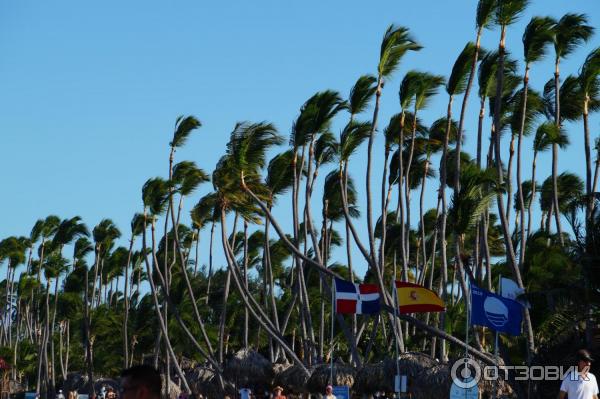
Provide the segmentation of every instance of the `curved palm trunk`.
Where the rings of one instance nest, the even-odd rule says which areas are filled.
[[[127,262],[125,266],[124,289],[124,308],[123,331],[123,367],[124,369],[128,368],[129,362],[128,328],[129,304],[129,295],[128,291],[129,287],[129,268],[131,261],[132,251],[134,243],[134,237],[132,233],[128,254]]]
[[[514,145],[515,136],[511,132],[511,139],[509,147],[509,158],[507,170],[506,191],[506,217],[510,222],[510,215],[512,208],[512,170],[515,150]]]
[[[447,110],[447,125],[444,140],[442,156],[440,162],[440,186],[439,195],[441,199],[442,207],[442,213],[440,233],[442,270],[442,299],[446,300],[446,286],[448,279],[448,271],[446,234],[447,216],[448,209],[445,195],[447,175],[447,164],[449,137],[451,127],[452,107],[454,96],[450,94]],[[441,342],[441,356],[444,361],[447,360],[447,355],[444,339]],[[440,316],[441,327],[445,325],[445,315],[443,312]]]
[[[507,254],[507,260],[512,270],[517,283],[520,288],[524,287],[511,239],[509,228],[501,192],[499,191],[497,195],[497,201],[499,217],[501,222]],[[501,102],[501,96],[503,87],[506,26],[502,26],[499,48],[499,63],[497,73],[497,81],[496,94],[494,108],[494,126],[500,126]],[[528,308],[523,309],[528,341],[528,363],[529,365],[535,351],[535,345],[532,325]],[[501,188],[503,184],[503,176],[500,146],[500,134],[497,130],[494,135],[494,147],[498,179],[498,183]]]
[[[553,192],[553,200],[555,212],[555,219],[557,231],[561,246],[564,246],[564,238],[562,234],[562,230],[560,218],[560,209],[558,199],[557,173],[558,165],[558,143],[553,143],[552,148],[552,170]],[[560,114],[560,76],[559,63],[560,59],[557,57],[555,64],[555,124],[559,129],[561,125]]]
[[[537,151],[534,150],[534,154],[532,164],[532,179],[531,177],[532,187],[531,198],[528,204],[528,208],[527,210],[528,214],[527,231],[527,236],[532,234],[531,230],[532,216],[532,206],[535,200],[536,192],[536,182],[535,177],[536,167]]]
[[[367,223],[369,243],[370,257],[374,262],[376,252],[375,251],[375,242],[373,226],[372,209],[371,180],[372,149],[373,145],[374,137],[377,125],[381,94],[383,85],[383,81],[380,75],[377,82],[376,99],[373,113],[371,130],[369,135],[368,144],[366,178],[367,209]]]
[[[247,291],[248,289],[248,235],[247,231],[248,229],[248,224],[246,220],[244,220],[244,231],[243,254],[243,269],[244,285]],[[244,348],[248,348],[249,323],[249,319],[248,308],[244,308],[244,331],[243,338]]]
[[[518,136],[517,151],[517,170],[518,202],[520,214],[520,242],[519,265],[519,269],[522,269],[526,251],[526,243],[529,232],[526,233],[525,220],[525,206],[522,188],[521,161],[521,145],[525,127],[525,124],[527,105],[529,74],[529,63],[527,63],[525,67],[525,74],[523,80],[523,103],[521,112],[522,118],[521,116],[520,128]],[[531,190],[535,190],[534,185]]]
[[[590,97],[588,93],[585,93],[585,96],[583,106],[584,139],[586,163],[586,195],[587,199],[586,204],[586,236],[589,236],[590,225],[594,204],[594,200],[592,194],[592,167],[590,143],[589,120],[589,105]]]
[[[209,248],[209,265],[208,276],[206,296],[206,304],[208,304],[210,293],[211,283],[213,271],[213,246],[214,236],[215,222],[213,221],[211,225],[210,239]]]
[[[167,328],[160,307],[157,290],[155,285],[151,266],[146,256],[144,256],[144,262],[146,266],[146,270],[151,290],[151,294],[155,308],[155,313],[158,319],[159,327],[164,339],[167,352],[165,356],[170,356],[177,374],[182,382],[186,391],[191,393],[191,391],[186,378],[178,363],[177,358],[173,350],[170,340],[167,335]],[[154,218],[151,225],[152,243],[152,248],[153,264],[157,265],[154,233],[155,231]],[[143,248],[147,248],[146,241],[146,218],[144,218]],[[166,383],[168,386],[170,379],[170,374],[167,369],[166,376],[167,381]],[[157,269],[159,273],[161,272]]]

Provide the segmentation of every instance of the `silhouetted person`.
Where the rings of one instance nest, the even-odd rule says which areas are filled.
[[[125,370],[121,374],[121,386],[120,391],[121,395],[121,399],[160,399],[161,395],[162,384],[161,377],[158,371],[152,367],[147,365],[137,365]]]

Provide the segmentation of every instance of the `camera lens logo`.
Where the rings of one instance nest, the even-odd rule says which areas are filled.
[[[478,384],[478,383],[481,378],[481,368],[477,362],[471,359],[467,358],[463,358],[455,362],[451,370],[451,376],[453,383],[459,387],[464,389],[468,389],[473,387]]]

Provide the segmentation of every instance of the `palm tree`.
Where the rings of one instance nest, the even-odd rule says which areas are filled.
[[[280,144],[282,140],[273,125],[266,123],[246,123],[237,123],[227,145],[227,153],[219,162],[213,174],[213,183],[218,192],[221,212],[221,238],[229,269],[231,275],[245,307],[257,322],[284,350],[304,371],[308,373],[302,362],[285,342],[273,324],[270,318],[264,312],[244,284],[239,274],[232,248],[227,237],[225,215],[228,210],[234,210],[249,221],[255,221],[258,212],[251,200],[260,199],[253,193],[258,193],[264,202],[268,197],[268,190],[260,181],[260,171],[266,164],[266,150],[274,145]],[[253,197],[249,199],[245,193],[252,193]],[[244,191],[240,191],[240,180]]]
[[[348,202],[343,199],[349,198],[348,187],[349,176],[348,171],[348,166],[350,158],[356,151],[361,144],[367,139],[371,129],[370,123],[366,122],[361,123],[351,120],[344,128],[340,134],[339,156],[339,175],[343,185],[339,188],[343,191],[342,200],[342,210],[347,208]],[[351,243],[350,226],[351,221],[349,217],[345,219],[346,231],[346,253],[349,270],[352,271]],[[390,148],[387,147],[387,155],[384,154],[386,161],[389,157]],[[384,167],[384,177],[387,172],[387,161]],[[350,272],[351,279],[354,275]]]
[[[445,191],[447,183],[448,149],[451,129],[452,117],[452,107],[455,96],[463,92],[467,86],[467,75],[471,68],[470,64],[473,60],[473,53],[475,50],[475,46],[469,43],[458,56],[453,66],[451,75],[446,85],[446,91],[449,97],[447,108],[445,133],[443,139],[442,154],[440,162],[440,185],[439,196],[442,207],[441,206],[442,215],[440,223],[441,260],[442,264],[442,287],[445,287],[448,280],[447,269],[446,229],[448,209],[446,199]],[[445,360],[447,356],[445,345],[445,341],[441,340],[441,350],[442,356]],[[459,130],[457,140],[457,149],[460,149],[460,142],[462,139],[462,133]],[[442,314],[440,322],[444,325],[444,314]],[[444,299],[446,290],[444,289],[441,293]],[[455,191],[458,186],[455,179]],[[457,169],[460,171],[460,165]]]
[[[587,57],[581,69],[579,78],[583,96],[583,113],[584,135],[584,140],[586,163],[586,195],[587,199],[586,206],[586,230],[590,229],[590,223],[594,205],[592,185],[592,170],[591,147],[589,128],[589,112],[597,110],[600,106],[600,101],[598,97],[600,93],[600,48],[595,48]]]
[[[124,306],[123,329],[123,367],[125,368],[129,367],[129,350],[128,327],[129,305],[129,293],[128,291],[130,284],[129,268],[131,263],[133,252],[133,247],[136,237],[143,233],[144,216],[137,212],[133,217],[130,224],[131,230],[131,234],[129,242],[129,248],[127,257],[127,261],[125,265],[124,288]]]
[[[156,253],[155,225],[157,216],[164,212],[169,201],[170,191],[170,187],[169,183],[160,178],[156,178],[147,180],[142,189],[142,197],[144,206],[143,221],[142,245],[145,252],[147,247],[146,241],[147,225],[150,220],[151,234],[152,268],[147,256],[143,256],[148,280],[150,284],[152,297],[157,318],[158,318],[160,331],[165,343],[166,352],[166,356],[170,356],[176,371],[183,384],[187,392],[191,392],[184,374],[180,367],[173,349],[168,335],[166,321],[163,316],[158,298],[158,291],[154,282],[153,271],[160,277],[163,287],[166,288],[165,276],[161,272],[159,268]],[[167,384],[170,373],[167,371]],[[163,303],[164,308],[168,305]],[[168,292],[164,291],[167,296]]]
[[[568,142],[568,138],[564,132],[556,128],[556,125],[549,121],[540,125],[537,129],[533,143],[533,147],[534,153],[532,163],[532,176],[531,181],[532,187],[537,187],[535,175],[536,169],[536,162],[538,153],[548,150],[554,141],[561,147],[564,147]],[[531,226],[532,214],[532,205],[535,200],[536,190],[534,189],[531,195],[531,199],[528,203],[528,209],[527,236],[532,234]]]
[[[376,264],[375,257],[375,244],[372,214],[371,177],[371,169],[372,147],[377,123],[380,104],[380,100],[385,80],[389,78],[398,67],[403,56],[409,51],[418,51],[422,47],[411,37],[407,28],[390,25],[384,35],[381,46],[377,75],[377,86],[375,95],[376,97],[371,126],[371,130],[368,139],[366,182],[367,208],[367,221],[369,240],[369,252],[370,263]],[[376,272],[381,291],[384,292],[383,280],[380,271]],[[387,295],[383,294],[388,304]],[[382,265],[378,265],[378,269],[381,269]]]
[[[546,55],[546,49],[553,39],[552,30],[556,21],[549,17],[533,17],[525,29],[522,40],[524,49],[525,72],[523,77],[522,102],[520,124],[518,132],[517,157],[517,171],[518,203],[520,214],[520,247],[519,268],[523,263],[525,255],[527,235],[525,233],[525,204],[522,191],[521,156],[521,146],[523,135],[525,134],[528,100],[528,92],[529,74],[532,63],[539,61]]]
[[[412,119],[411,136],[407,162],[406,163],[406,171],[403,173],[402,156],[404,140],[403,139],[403,125],[400,129],[400,150],[398,151],[400,158],[399,167],[401,168],[399,181],[402,181],[403,175],[405,180],[406,224],[401,224],[401,234],[404,246],[403,255],[404,253],[403,266],[405,271],[407,268],[407,263],[409,256],[409,247],[405,230],[405,225],[410,227],[410,185],[411,165],[413,160],[418,119],[418,111],[422,110],[427,106],[430,99],[436,94],[439,87],[445,83],[444,77],[423,72],[413,71],[409,71],[406,75],[402,82],[400,91],[401,103],[410,102],[414,104]],[[408,97],[410,99],[402,101],[404,97]],[[403,197],[400,190],[399,198]]]
[[[496,11],[496,23],[500,26],[501,30],[499,45],[498,50],[499,57],[496,82],[496,91],[494,107],[494,119],[493,123],[496,130],[494,144],[495,161],[497,173],[498,184],[501,188],[504,184],[504,178],[502,168],[500,139],[502,108],[502,99],[504,80],[504,65],[506,33],[507,27],[516,21],[528,5],[528,0],[505,0],[500,3]],[[497,199],[498,213],[503,231],[507,256],[507,262],[511,268],[515,279],[519,287],[524,287],[510,235],[509,226],[501,192],[498,190]],[[525,322],[528,340],[528,362],[529,364],[535,351],[535,345],[532,326],[528,309],[524,309]]]
[[[561,121],[561,112],[560,71],[559,67],[560,61],[570,54],[581,45],[587,42],[593,34],[594,28],[587,24],[587,17],[583,14],[573,14],[569,13],[564,15],[554,26],[555,71],[554,75],[555,109],[555,123],[560,129]],[[558,144],[553,144],[552,151],[553,158],[552,165],[552,173],[554,192],[554,196],[553,200],[555,209],[558,209],[558,188],[557,184],[558,154]],[[558,232],[561,244],[564,246],[564,239],[562,236],[562,230],[560,222],[560,212],[555,212],[556,227]]]

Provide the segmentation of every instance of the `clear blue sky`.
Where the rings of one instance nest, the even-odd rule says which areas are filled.
[[[326,89],[338,90],[345,96],[360,74],[375,73],[381,36],[390,22],[407,26],[425,49],[405,57],[400,69],[385,87],[380,119],[384,124],[398,109],[398,85],[407,69],[418,69],[448,76],[455,58],[467,41],[474,40],[475,0],[385,1],[368,3],[353,1],[316,1],[290,2],[257,0],[252,2],[146,1],[49,1],[0,1],[0,118],[2,195],[0,201],[0,239],[12,235],[27,235],[36,220],[53,213],[63,218],[80,215],[91,228],[103,218],[112,218],[127,236],[132,215],[141,209],[141,187],[148,178],[168,173],[168,147],[175,119],[180,114],[195,114],[204,125],[177,154],[177,160],[191,160],[210,173],[223,151],[230,132],[237,120],[272,121],[286,137],[302,103],[315,92]],[[520,60],[522,30],[532,15],[562,16],[566,12],[586,12],[593,26],[600,26],[600,2],[587,0],[534,0],[521,21],[510,28],[507,48]],[[570,169],[583,176],[582,126],[568,125],[572,145],[560,155],[560,170]],[[579,50],[562,64],[562,74],[576,73],[588,52],[600,44],[600,32],[589,45]],[[474,154],[477,105],[472,99],[466,126],[466,151]],[[444,114],[447,98],[443,91],[422,115],[426,125]],[[550,61],[533,66],[532,84],[538,91],[553,73]],[[382,148],[379,138],[375,146],[374,193],[378,193]],[[366,156],[364,147],[353,161],[355,178],[362,183]],[[499,34],[496,30],[485,31],[482,46],[495,49]],[[549,173],[549,154],[541,156],[539,177],[545,178]],[[525,176],[529,176],[530,138],[525,143]],[[594,115],[590,124],[593,137],[598,137],[600,119]],[[208,184],[188,200],[188,206],[211,188]],[[283,200],[277,214],[288,218],[290,209]],[[435,192],[428,192],[428,206],[435,206]],[[336,132],[347,117],[341,115],[336,122]]]

